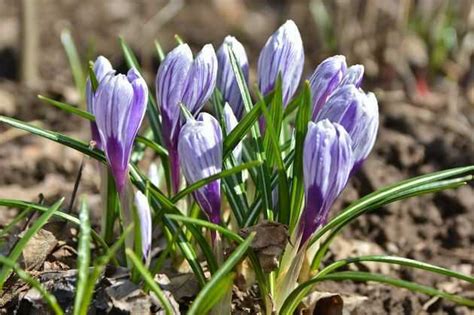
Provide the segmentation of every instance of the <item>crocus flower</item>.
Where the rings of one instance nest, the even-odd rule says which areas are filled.
[[[347,67],[345,57],[341,55],[335,55],[337,56],[330,57],[321,62],[311,76],[309,80],[312,93],[313,111],[312,116],[314,120],[327,99],[340,83],[344,76]]]
[[[242,118],[244,111],[244,107],[243,102],[234,71],[232,67],[228,49],[232,49],[233,52],[242,70],[242,71],[245,80],[248,84],[249,68],[247,56],[243,46],[235,37],[227,36],[217,52],[218,68],[217,82],[216,85],[222,95],[225,102],[229,103],[238,120]]]
[[[179,138],[178,151],[180,158],[180,164],[187,182],[190,184],[220,172],[222,168],[222,159],[223,141],[222,132],[218,122],[214,117],[206,113],[200,113],[197,120],[193,119],[188,120],[182,129]],[[210,222],[220,224],[220,209],[221,205],[220,180],[215,180],[195,191],[194,198],[209,218]]]
[[[173,183],[173,188],[176,193],[179,188],[180,177],[179,164],[179,159],[177,149],[179,133],[184,122],[180,114],[179,104],[183,103],[193,115],[197,115],[212,94],[215,87],[217,72],[217,59],[212,45],[205,45],[201,51],[194,60],[191,50],[187,44],[181,44],[170,52],[158,69],[156,80],[156,93],[157,101],[162,117],[162,123],[164,140],[169,152],[171,167],[171,172]]]
[[[279,73],[282,79],[283,105],[287,105],[297,89],[302,74],[304,62],[304,54],[302,40],[298,29],[294,21],[288,20],[268,39],[260,54],[258,61],[258,68],[259,88],[261,93],[265,95],[272,91],[275,86]]]
[[[147,198],[142,192],[138,191],[135,195],[135,203],[139,220],[140,222],[141,242],[143,259],[146,263],[150,255],[152,242],[152,224],[151,211],[148,202]]]
[[[335,91],[324,105],[318,115],[317,120],[328,119],[333,122],[337,122],[343,126],[349,134],[352,140],[352,149],[354,153],[354,162],[353,173],[358,170],[363,162],[369,154],[375,142],[377,132],[379,123],[379,117],[377,101],[373,93],[366,93],[352,84],[342,86]]]
[[[144,117],[148,94],[148,90],[145,82],[136,69],[133,68],[128,71],[127,75],[119,74],[117,75],[110,73],[102,79],[94,96],[93,107],[94,112],[102,146],[114,177],[118,193],[123,193],[128,174],[128,165],[133,145],[134,140]]]
[[[305,190],[305,205],[300,222],[300,232],[302,236],[301,244],[304,244],[308,239],[321,225],[325,224],[330,209],[335,200],[345,187],[353,164],[353,160],[350,136],[342,126],[326,119],[316,123],[310,122],[304,144],[303,151],[304,184]]]
[[[94,67],[93,68],[95,76],[99,84],[105,76],[109,73],[113,73],[115,72],[111,64],[108,59],[102,56],[99,56],[94,63]],[[86,84],[86,93],[87,111],[95,116],[93,103],[94,99],[94,93],[91,82],[90,78],[88,78]],[[101,144],[99,132],[98,132],[96,123],[93,121],[90,122],[92,139],[96,144],[96,148],[102,149]]]
[[[223,110],[224,122],[226,127],[226,131],[227,135],[236,127],[238,123],[237,119],[232,110],[231,106],[227,103],[226,103]],[[239,142],[234,149],[232,153],[237,162],[240,163],[242,160],[242,144],[243,143]]]
[[[351,84],[359,88],[362,82],[363,77],[364,73],[364,67],[361,65],[353,65],[348,68],[340,84],[341,86],[343,85],[347,85]]]

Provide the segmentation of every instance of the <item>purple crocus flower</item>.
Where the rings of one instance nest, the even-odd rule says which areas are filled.
[[[152,241],[152,224],[151,211],[148,202],[147,198],[142,192],[138,191],[135,195],[135,203],[139,220],[140,222],[141,242],[143,259],[146,263],[150,256]]]
[[[236,127],[238,123],[237,119],[232,110],[231,106],[227,103],[226,103],[223,110],[224,122],[226,127],[226,131],[227,135]],[[235,147],[232,153],[237,162],[237,163],[241,163],[242,159],[242,144],[240,141]]]
[[[93,112],[94,112],[102,146],[105,153],[117,186],[117,190],[121,195],[124,189],[128,175],[128,165],[134,140],[144,117],[148,94],[148,90],[145,82],[136,69],[133,68],[128,71],[127,75],[109,73],[102,79],[94,96],[93,105]]]
[[[115,72],[111,64],[108,59],[102,56],[99,56],[94,63],[94,68],[93,66],[94,73],[99,84],[105,76],[109,73],[113,73]],[[87,111],[95,116],[93,103],[94,99],[94,93],[90,79],[88,77],[86,84],[86,93]],[[96,122],[91,120],[90,124],[91,128],[91,135],[92,139],[96,144],[96,148],[102,149],[99,132],[98,133]]]
[[[229,103],[238,120],[242,118],[244,111],[244,106],[239,87],[232,67],[228,49],[231,48],[242,70],[242,71],[245,80],[248,84],[249,68],[247,56],[243,46],[235,37],[227,36],[217,52],[218,68],[217,82],[216,86],[222,94],[224,101]]]
[[[341,55],[335,55],[337,56],[330,57],[321,62],[315,70],[309,79],[313,100],[313,112],[312,116],[314,120],[329,96],[337,87],[343,79],[347,66],[345,57]]]
[[[371,151],[375,141],[379,123],[379,114],[377,101],[373,93],[366,93],[352,84],[342,86],[335,91],[324,105],[321,110],[316,120],[328,119],[333,122],[337,122],[343,126],[349,134],[352,140],[352,149],[354,153],[354,165],[352,173],[356,172],[360,167]]]
[[[268,39],[260,54],[258,61],[258,66],[259,88],[261,93],[265,95],[272,91],[275,87],[276,82],[279,74],[281,74],[282,82],[283,105],[286,106],[294,94],[299,84],[303,69],[304,61],[304,53],[302,40],[298,29],[296,25],[292,20],[288,20]]]
[[[353,65],[348,68],[341,82],[340,83],[341,87],[343,85],[347,85],[351,84],[359,88],[361,85],[364,73],[364,66],[360,65]]]
[[[179,137],[178,150],[182,170],[188,184],[192,184],[197,181],[220,172],[222,169],[222,161],[223,141],[222,132],[218,122],[214,117],[206,113],[200,113],[197,120],[193,119],[188,120],[182,129]],[[215,180],[195,191],[194,197],[208,217],[211,223],[220,224],[220,209],[221,205],[220,180]]]
[[[304,244],[313,233],[321,226],[326,223],[329,211],[335,200],[346,186],[353,163],[353,158],[352,153],[350,136],[342,126],[326,119],[316,123],[310,122],[304,144],[303,151],[304,184],[305,190],[305,205],[300,222],[300,232],[302,236],[301,244]]]
[[[171,167],[171,172],[174,192],[178,191],[180,183],[179,158],[177,150],[179,133],[184,122],[181,117],[179,105],[182,102],[195,117],[197,115],[212,94],[215,87],[217,74],[217,59],[212,45],[205,45],[201,51],[194,60],[191,50],[187,44],[181,44],[170,52],[158,69],[156,80],[156,94],[158,106],[161,112],[162,118],[162,123],[164,140],[169,152]]]

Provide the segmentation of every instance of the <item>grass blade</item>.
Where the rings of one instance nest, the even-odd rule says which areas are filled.
[[[44,226],[51,217],[60,207],[64,200],[64,198],[61,198],[50,207],[46,212],[41,215],[19,240],[9,254],[7,258],[15,263],[20,256],[23,250],[27,244],[30,239]],[[0,273],[0,289],[2,288],[4,283],[10,274],[11,268],[7,267],[3,267]]]
[[[39,99],[64,111],[80,117],[88,120],[93,121],[95,120],[95,117],[90,113],[86,111],[82,110],[75,106],[64,102],[57,101],[42,95],[38,95]]]
[[[84,306],[83,301],[85,291],[87,287],[89,275],[89,267],[91,258],[90,255],[91,225],[90,227],[89,211],[85,200],[84,198],[81,202],[79,217],[80,221],[80,229],[78,249],[77,268],[77,276],[78,278],[76,286],[76,292],[74,302],[74,315],[87,314],[87,305],[83,311]]]
[[[291,180],[292,184],[291,191],[291,199],[290,204],[291,214],[289,227],[290,235],[294,230],[299,219],[304,197],[303,158],[303,145],[311,115],[311,93],[309,83],[310,82],[306,81],[304,87],[303,93],[301,94],[300,101],[296,118],[296,125],[295,129],[296,133],[295,148],[295,153],[293,168],[293,174]]]
[[[23,209],[29,209],[33,211],[46,212],[48,211],[48,208],[38,204],[23,201],[19,200],[9,199],[0,199],[0,206],[4,206],[9,207]],[[62,211],[57,211],[52,214],[57,217],[65,220],[78,226],[80,226],[80,220],[73,216]],[[91,230],[92,237],[105,251],[108,250],[108,247],[104,240],[93,230]]]
[[[193,192],[202,187],[215,180],[223,178],[240,172],[243,170],[255,167],[260,165],[263,163],[260,161],[250,161],[252,162],[245,163],[230,169],[225,170],[213,175],[195,182],[176,194],[171,200],[172,202],[176,202]]]
[[[33,278],[26,272],[22,269],[13,261],[3,256],[0,256],[0,264],[4,265],[4,269],[6,267],[14,271],[20,279],[27,283],[38,291],[43,298],[46,303],[51,307],[55,314],[60,315],[64,314],[63,310],[62,310],[57,301],[54,295],[51,294],[47,291],[44,288],[37,280]]]
[[[342,281],[349,280],[361,282],[371,281],[381,283],[388,284],[393,286],[402,288],[432,296],[438,296],[456,303],[472,307],[474,306],[474,300],[467,299],[453,294],[438,290],[434,288],[403,280],[389,277],[383,275],[366,272],[346,271],[342,272],[338,272],[320,276],[318,275],[312,279],[298,286],[288,297],[283,305],[280,313],[284,315],[289,315],[293,313],[304,296],[302,293],[306,293],[307,287],[311,287],[319,282],[328,280],[333,281]]]
[[[61,41],[65,50],[71,69],[76,87],[82,100],[84,100],[86,79],[81,62],[77,49],[74,43],[73,39],[69,30],[63,30],[61,33]]]
[[[309,243],[312,244],[324,235],[328,231],[344,222],[348,219],[359,213],[366,211],[366,209],[374,205],[381,206],[380,202],[387,199],[392,195],[418,187],[422,185],[464,174],[470,173],[474,171],[474,165],[462,167],[454,168],[420,176],[410,179],[388,186],[370,194],[356,201],[329,222],[314,234]]]
[[[251,234],[244,242],[239,245],[236,249],[219,269],[212,277],[210,281],[203,287],[192,304],[188,313],[188,315],[195,315],[206,314],[226,293],[230,289],[232,285],[233,274],[231,272],[235,265],[242,259],[250,245],[255,235]]]
[[[465,184],[467,180],[471,180],[473,176],[467,176],[449,180],[439,181],[422,185],[396,193],[379,202],[358,211],[354,211],[350,212],[351,216],[348,217],[330,231],[331,232],[321,245],[316,254],[311,265],[311,270],[316,270],[319,266],[332,241],[335,237],[346,225],[350,223],[358,217],[363,214],[373,210],[389,203],[400,200],[429,193],[431,193],[443,190],[455,188]]]
[[[126,248],[126,254],[147,285],[153,292],[159,300],[166,314],[170,315],[174,314],[173,309],[169,301],[164,293],[158,285],[154,280],[152,276],[140,260],[130,248]]]

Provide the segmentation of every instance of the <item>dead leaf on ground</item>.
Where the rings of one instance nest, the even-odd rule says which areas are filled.
[[[271,222],[266,221],[251,227],[242,229],[239,231],[239,235],[245,238],[253,232],[257,234],[252,242],[251,247],[255,252],[259,260],[262,267],[265,272],[270,272],[274,270],[278,267],[280,258],[288,242],[289,238],[288,230],[287,226],[276,222]]]

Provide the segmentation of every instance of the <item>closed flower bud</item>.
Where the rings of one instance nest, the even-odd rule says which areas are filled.
[[[99,56],[94,63],[94,67],[93,68],[95,76],[99,84],[104,77],[109,73],[113,73],[115,72],[110,63],[108,59],[102,56]],[[88,78],[86,84],[86,93],[87,111],[92,114],[95,115],[93,106],[94,94],[92,87],[90,78]],[[93,121],[90,123],[91,127],[91,133],[92,139],[96,144],[97,148],[102,149],[101,144],[99,132],[98,132],[96,123]]]
[[[249,68],[247,56],[243,46],[235,37],[227,36],[217,52],[218,66],[217,84],[216,85],[222,95],[225,102],[229,103],[238,120],[242,118],[244,111],[244,107],[243,102],[234,71],[232,67],[228,49],[232,49],[233,52],[241,68],[245,80],[248,84]]]
[[[137,211],[139,222],[140,223],[141,241],[143,260],[147,262],[150,256],[151,251],[152,239],[152,224],[151,211],[148,202],[147,198],[142,192],[138,191],[135,195],[135,203]]]
[[[237,119],[232,110],[232,109],[228,103],[226,103],[224,107],[223,115],[224,117],[226,127],[226,131],[227,135],[236,127],[238,123]],[[233,151],[233,155],[237,162],[241,164],[242,158],[242,144],[243,143],[239,142]]]
[[[192,184],[202,179],[221,172],[222,168],[222,161],[223,139],[221,129],[216,119],[212,116],[206,113],[201,113],[196,120],[192,119],[188,120],[182,129],[179,137],[178,150],[182,170],[188,184]],[[194,198],[209,218],[210,222],[220,224],[220,211],[221,203],[220,180],[215,180],[200,188],[194,192]]]
[[[379,122],[378,104],[374,94],[369,92],[368,94],[352,85],[345,85],[337,89],[331,96],[323,107],[316,120],[328,119],[333,122],[337,122],[343,126],[349,134],[352,140],[352,147],[354,154],[354,168],[352,172],[357,171],[372,149],[376,138]]]
[[[122,192],[127,178],[129,161],[133,145],[134,140],[141,124],[145,113],[148,94],[148,90],[145,81],[136,70],[133,68],[128,71],[127,75],[119,74],[118,75],[110,74],[106,75],[101,81],[94,97],[93,108],[102,146],[114,177],[118,192]]]
[[[293,96],[299,84],[303,69],[304,61],[304,53],[302,40],[298,29],[296,25],[293,21],[289,20],[281,26],[267,41],[259,56],[258,65],[259,89],[262,94],[266,95],[274,89],[279,74],[281,75],[282,81],[283,104],[286,106]]]
[[[179,188],[180,175],[179,168],[179,159],[177,151],[178,138],[183,122],[180,113],[179,103],[183,103],[193,115],[197,115],[214,91],[217,74],[217,59],[212,45],[205,45],[201,51],[194,60],[191,50],[187,44],[181,44],[168,54],[159,68],[156,79],[156,93],[157,101],[162,117],[162,131],[165,143],[169,151],[171,167],[171,173],[173,181],[173,188],[176,193]]]
[[[344,76],[347,67],[345,57],[341,55],[337,55],[329,58],[320,63],[309,79],[312,93],[313,111],[312,116],[314,120],[327,99],[340,83]]]
[[[302,239],[301,244],[304,244],[313,233],[321,226],[326,223],[329,211],[335,200],[346,186],[353,163],[350,137],[344,128],[338,124],[325,119],[316,123],[310,122],[304,144],[303,151],[303,163],[305,195],[305,206],[300,221],[300,233],[302,233]]]

